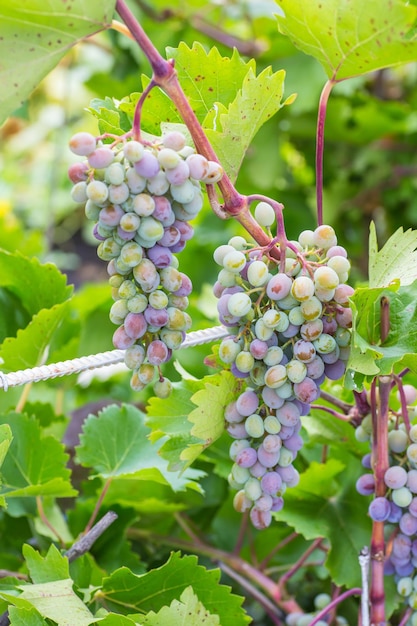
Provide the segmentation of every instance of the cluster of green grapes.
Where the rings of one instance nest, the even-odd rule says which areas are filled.
[[[386,490],[385,496],[374,497],[369,506],[369,515],[373,521],[386,523],[390,536],[385,564],[385,574],[395,576],[398,593],[406,599],[409,606],[417,611],[417,424],[413,424],[413,420],[417,415],[417,389],[412,385],[404,384],[402,388],[409,418],[411,422],[409,430],[402,413],[393,411],[390,418],[388,438],[389,456],[389,466],[384,475]],[[375,482],[374,473],[370,471],[359,477],[356,486],[359,493],[366,496],[375,494]],[[372,423],[371,416],[366,416],[356,430],[356,436],[359,441],[371,440],[372,432]],[[362,459],[363,467],[372,471],[372,457],[369,452]],[[407,623],[411,626],[417,626],[417,612],[414,612]]]
[[[70,139],[70,148],[73,153],[87,158],[82,162],[73,164],[69,169],[69,176],[74,185],[71,193],[75,202],[84,203],[87,218],[95,221],[94,235],[99,241],[98,256],[107,262],[114,303],[110,312],[110,320],[118,326],[113,336],[114,347],[125,350],[125,363],[132,370],[131,385],[134,390],[140,390],[157,379],[154,385],[155,395],[166,398],[171,390],[171,382],[161,374],[161,365],[169,359],[173,350],[180,347],[191,324],[191,319],[186,310],[192,287],[190,279],[178,269],[179,263],[175,254],[181,251],[193,234],[193,228],[189,223],[198,213],[204,204],[201,183],[212,184],[220,181],[223,171],[219,164],[195,153],[194,149],[186,145],[186,139],[182,133],[173,131],[146,143],[126,138],[116,140],[113,145],[105,145],[89,133],[79,132]]]
[[[296,612],[288,614],[286,617],[286,626],[309,626],[318,613],[324,609],[331,601],[331,596],[325,593],[321,593],[314,598],[314,604],[315,612],[301,613]],[[346,626],[348,623],[344,617],[337,615],[332,623],[336,626]],[[329,622],[324,619],[316,621],[316,626],[328,626]]]
[[[323,224],[314,231],[304,230],[296,242],[290,242],[280,253],[286,259],[276,260],[268,248],[260,248],[240,237],[233,237],[228,243],[216,249],[214,259],[221,268],[214,289],[218,302],[219,320],[230,329],[230,335],[220,343],[219,357],[242,382],[242,390],[238,398],[226,407],[225,418],[228,432],[234,438],[229,452],[233,463],[229,481],[231,486],[237,490],[234,500],[235,509],[241,512],[249,510],[252,523],[258,530],[270,525],[273,512],[282,509],[284,489],[298,484],[299,477],[293,463],[303,443],[300,434],[302,416],[308,414],[311,405],[319,396],[321,383],[327,378],[337,380],[343,375],[349,352],[352,316],[348,301],[353,289],[346,283],[350,267],[345,248],[339,246],[333,228]],[[261,226],[270,226],[276,215],[268,203],[260,202],[255,209],[255,217]]]

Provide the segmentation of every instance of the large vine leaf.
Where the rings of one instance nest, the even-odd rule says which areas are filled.
[[[326,562],[334,583],[351,587],[360,585],[360,569],[358,563],[358,555],[363,546],[368,544],[371,532],[371,523],[367,513],[368,501],[357,493],[354,483],[361,472],[359,461],[350,454],[346,463],[335,459],[329,459],[325,465],[313,462],[302,475],[298,486],[287,491],[285,495],[286,504],[283,510],[276,514],[277,519],[287,523],[308,540],[320,537],[327,538],[331,546]]]
[[[281,102],[283,94],[285,73],[283,70],[274,73],[269,66],[257,76],[253,70],[249,69],[235,98],[226,110],[223,106],[216,105],[210,110],[203,123],[206,128],[206,133],[223,167],[232,181],[236,180],[243,159],[252,140],[263,124],[269,120],[281,107],[294,101],[292,96],[283,103]]]
[[[108,607],[126,614],[132,614],[132,609],[144,614],[150,611],[158,611],[175,600],[179,599],[185,590],[189,588],[191,583],[192,590],[208,612],[219,616],[222,626],[243,626],[251,621],[241,606],[243,598],[232,594],[229,587],[219,584],[220,570],[208,570],[198,564],[197,557],[191,555],[181,557],[179,553],[173,553],[165,564],[143,575],[135,575],[128,568],[123,567],[115,571],[108,578],[104,579],[103,588],[98,594]]]
[[[373,221],[370,226],[369,249],[369,287],[374,288],[385,287],[394,281],[399,281],[402,286],[412,284],[417,278],[417,231],[410,229],[404,232],[402,226],[391,236],[382,248],[378,251],[375,226]]]
[[[106,479],[113,479],[118,477],[153,481],[171,486],[174,491],[184,490],[188,487],[199,488],[194,481],[204,474],[196,470],[189,470],[179,477],[177,472],[169,471],[167,461],[159,455],[159,451],[162,441],[151,442],[149,436],[151,431],[145,424],[145,416],[141,411],[132,405],[112,406],[107,407],[96,416],[91,414],[84,423],[83,432],[80,438],[80,446],[76,447],[77,459],[82,465],[91,467],[102,477]]]
[[[168,399],[151,398],[149,403],[146,422],[152,428],[152,439],[168,436],[160,449],[160,454],[169,461],[171,470],[179,470],[184,471],[204,450],[219,438],[224,430],[224,410],[227,404],[234,398],[236,381],[230,373],[224,372],[206,377],[202,381],[184,380],[174,386],[173,392]]]
[[[349,374],[346,378],[346,383],[350,386],[354,383],[359,386],[363,376],[386,375],[392,373],[395,367],[408,367],[417,374],[417,280],[405,287],[399,287],[398,283],[393,285],[389,288],[357,289],[351,300],[353,315],[353,338],[348,366]],[[389,331],[385,340],[381,342],[381,303],[383,299],[389,312]],[[361,376],[355,377],[355,372]]]
[[[0,101],[0,124],[18,107],[23,103],[45,75],[49,73],[73,45],[82,39],[109,27],[114,13],[115,0],[91,0],[87,3],[83,0],[74,0],[67,2],[60,0],[48,0],[47,4],[42,0],[27,0],[23,2],[15,0],[4,0],[0,5],[0,80],[2,87],[2,97]]]
[[[33,497],[38,496],[71,497],[77,494],[70,482],[70,471],[66,466],[69,457],[64,451],[64,446],[52,436],[42,436],[41,428],[36,420],[25,415],[17,413],[9,413],[0,417],[0,424],[9,424],[13,437],[1,469],[1,481],[0,494],[7,498],[14,497]]]
[[[294,45],[306,53],[316,58],[323,66],[329,78],[338,81],[387,67],[391,67],[417,59],[417,42],[414,28],[417,18],[417,7],[403,0],[392,0],[383,3],[379,0],[309,0],[294,2],[294,0],[276,0],[286,16],[277,16],[280,31],[289,37]]]
[[[179,626],[179,624],[187,624],[187,626],[201,626],[204,622],[204,626],[220,626],[219,617],[207,611],[194,592],[191,586],[185,589],[181,595],[179,600],[173,600],[169,607],[165,606],[157,613],[151,611],[141,619],[142,626]]]

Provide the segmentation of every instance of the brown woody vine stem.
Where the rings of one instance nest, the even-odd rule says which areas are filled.
[[[117,0],[116,10],[128,29],[132,37],[138,44],[148,59],[153,73],[152,79],[153,83],[165,91],[177,108],[193,139],[197,151],[208,159],[218,163],[218,159],[180,85],[173,62],[165,60],[157,50],[123,0]],[[224,200],[223,210],[231,217],[235,217],[238,221],[259,244],[265,246],[270,243],[270,238],[256,222],[249,210],[247,197],[239,194],[228,176],[224,174],[218,185]],[[275,254],[279,255],[278,250],[274,250]]]

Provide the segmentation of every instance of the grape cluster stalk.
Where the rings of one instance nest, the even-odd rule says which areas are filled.
[[[70,148],[73,153],[86,159],[69,166],[69,176],[73,184],[72,197],[75,202],[85,204],[86,217],[95,222],[94,235],[99,242],[97,253],[100,258],[108,263],[108,273],[114,302],[110,311],[110,320],[118,326],[113,336],[114,347],[125,350],[125,363],[132,370],[131,387],[138,392],[153,383],[154,394],[163,399],[170,394],[173,385],[162,375],[161,366],[171,358],[172,351],[180,347],[191,324],[191,319],[186,311],[192,287],[189,277],[179,270],[179,262],[175,254],[181,252],[194,232],[189,221],[196,217],[203,205],[202,183],[213,184],[221,179],[224,171],[217,162],[208,160],[186,144],[186,138],[179,131],[172,131],[148,141],[137,141],[129,135],[117,139],[110,145],[86,132],[78,132],[70,139]]]
[[[299,475],[293,463],[303,443],[300,433],[302,416],[309,413],[311,404],[320,395],[320,386],[326,378],[337,380],[344,374],[349,352],[352,315],[348,300],[354,290],[346,283],[351,266],[345,249],[338,244],[333,227],[321,224],[315,231],[304,230],[296,242],[290,242],[279,251],[282,259],[278,260],[271,254],[272,248],[261,248],[239,236],[214,251],[214,259],[221,268],[214,288],[221,323],[230,328],[230,336],[223,339],[219,347],[219,358],[241,382],[240,395],[224,409],[227,430],[233,439],[230,449],[230,457],[234,461],[228,481],[235,490],[234,507],[239,512],[248,511],[254,528],[262,529],[271,525],[272,513],[282,509],[285,489],[298,484]],[[275,217],[274,209],[266,202],[260,202],[255,209],[255,218],[264,227],[272,226]]]
[[[386,495],[374,497],[370,502],[368,512],[371,519],[376,522],[382,522],[386,525],[387,545],[384,572],[386,576],[394,576],[398,592],[414,611],[407,622],[408,626],[417,626],[417,424],[413,424],[412,418],[417,416],[417,390],[413,385],[403,384],[402,388],[407,416],[403,415],[403,406],[400,412],[393,411],[389,423],[388,441],[389,453],[389,465],[384,475]],[[375,495],[375,482],[372,454],[368,453],[362,459],[362,466],[369,471],[360,476],[356,484],[357,491],[364,496]],[[370,416],[366,416],[355,430],[356,438],[360,441],[369,441],[372,437],[372,421]]]

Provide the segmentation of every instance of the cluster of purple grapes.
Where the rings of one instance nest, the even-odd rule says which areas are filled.
[[[219,357],[243,383],[243,389],[238,398],[226,407],[225,416],[228,432],[234,438],[229,452],[233,463],[229,480],[231,486],[237,490],[234,500],[235,509],[241,512],[249,510],[252,523],[258,530],[270,525],[273,512],[282,509],[284,489],[298,484],[299,474],[292,464],[303,443],[300,434],[302,416],[308,414],[311,405],[320,395],[320,386],[326,377],[335,381],[343,375],[349,352],[351,317],[348,298],[354,291],[346,282],[350,266],[345,249],[339,246],[333,228],[324,224],[313,231],[303,231],[298,240],[285,249],[285,268],[266,251],[249,243],[242,237],[235,237],[215,251],[214,258],[221,268],[214,290],[218,303],[219,320],[231,330],[231,335],[223,340],[219,347]],[[263,201],[255,210],[255,216],[261,225],[272,223],[274,210]]]
[[[374,497],[369,506],[369,515],[372,520],[392,525],[392,538],[389,542],[390,550],[385,562],[385,575],[395,575],[398,593],[407,599],[409,606],[417,611],[417,424],[411,424],[409,431],[400,416],[393,414],[388,439],[390,465],[384,476],[385,485],[387,490],[385,496]],[[373,473],[366,473],[359,477],[356,486],[359,493],[366,496],[375,494],[375,479]],[[412,385],[404,384],[403,390],[409,417],[415,416],[417,407],[413,406],[417,400],[417,390]],[[371,438],[371,430],[370,417],[367,416],[356,430],[360,429],[357,438],[362,441]],[[362,458],[362,465],[367,469],[372,470],[372,458],[370,453]],[[411,616],[410,626],[417,626],[417,612]]]
[[[179,348],[191,323],[191,317],[185,312],[192,287],[190,279],[178,269],[178,260],[174,255],[182,250],[193,234],[193,228],[189,223],[198,213],[204,204],[201,183],[212,184],[219,181],[223,172],[219,164],[195,153],[194,149],[186,145],[186,139],[182,133],[174,131],[148,142],[141,142],[131,139],[117,139],[113,145],[104,145],[91,134],[84,132],[77,133],[70,139],[70,150],[77,155],[86,157],[85,161],[73,164],[69,169],[69,176],[74,185],[71,193],[74,201],[85,204],[86,217],[95,221],[94,235],[99,241],[98,256],[107,262],[114,303],[110,312],[110,320],[119,326],[112,337],[115,348],[126,350],[125,363],[132,370],[131,385],[134,390],[141,390],[156,379],[153,392],[160,397],[167,397],[171,390],[171,382],[162,376],[160,366],[170,358],[173,350]]]

